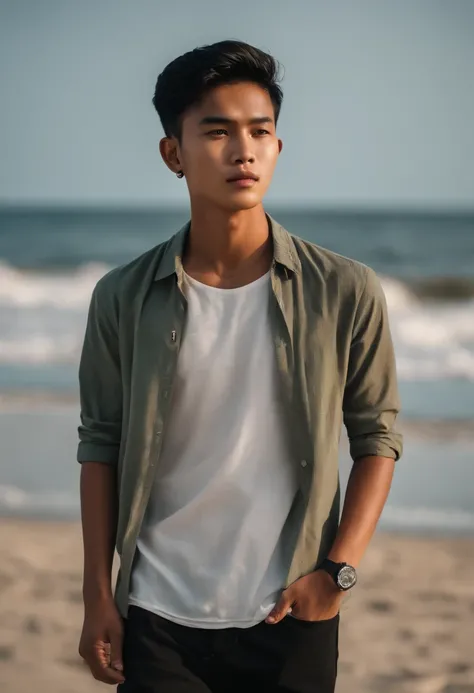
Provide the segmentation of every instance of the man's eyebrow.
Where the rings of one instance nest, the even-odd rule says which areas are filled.
[[[208,116],[201,119],[199,125],[226,124],[234,124],[238,121],[222,116],[217,115],[215,116]],[[264,116],[260,117],[251,118],[248,122],[250,124],[259,124],[272,123],[274,122],[272,118],[268,116]]]

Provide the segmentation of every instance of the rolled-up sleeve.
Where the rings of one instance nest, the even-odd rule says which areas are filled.
[[[399,459],[402,453],[403,442],[401,434],[396,431],[394,427],[400,406],[394,351],[388,319],[386,300],[380,281],[374,271],[366,267],[366,283],[361,293],[355,317],[343,403],[344,422],[348,433],[351,457],[355,460],[362,457],[373,455]]]
[[[118,336],[118,321],[114,305],[114,297],[106,276],[97,283],[92,295],[89,310],[79,369],[79,377],[81,412],[81,424],[78,429],[79,439],[77,454],[77,461],[81,463],[87,461],[117,464],[120,445],[122,417],[122,388]]]

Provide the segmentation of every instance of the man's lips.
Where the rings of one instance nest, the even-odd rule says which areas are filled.
[[[258,176],[249,171],[243,171],[238,174],[232,177],[227,180],[228,183],[232,183],[235,187],[240,188],[249,188],[254,186],[258,180]]]
[[[250,172],[242,172],[228,179],[227,178],[227,182],[235,182],[241,180],[253,180],[254,182],[258,181],[258,176]]]
[[[227,182],[241,188],[250,187],[254,186],[256,184],[257,180],[253,178],[238,178],[240,179],[236,179],[228,180]]]

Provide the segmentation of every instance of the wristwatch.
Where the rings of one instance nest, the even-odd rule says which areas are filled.
[[[337,587],[342,591],[346,591],[352,588],[357,583],[357,573],[354,567],[344,562],[340,563],[334,562],[326,558],[318,567],[328,573],[333,579]]]

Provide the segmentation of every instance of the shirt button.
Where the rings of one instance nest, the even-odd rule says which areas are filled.
[[[307,466],[307,461],[305,460],[301,460],[301,462],[300,463],[303,468]]]

